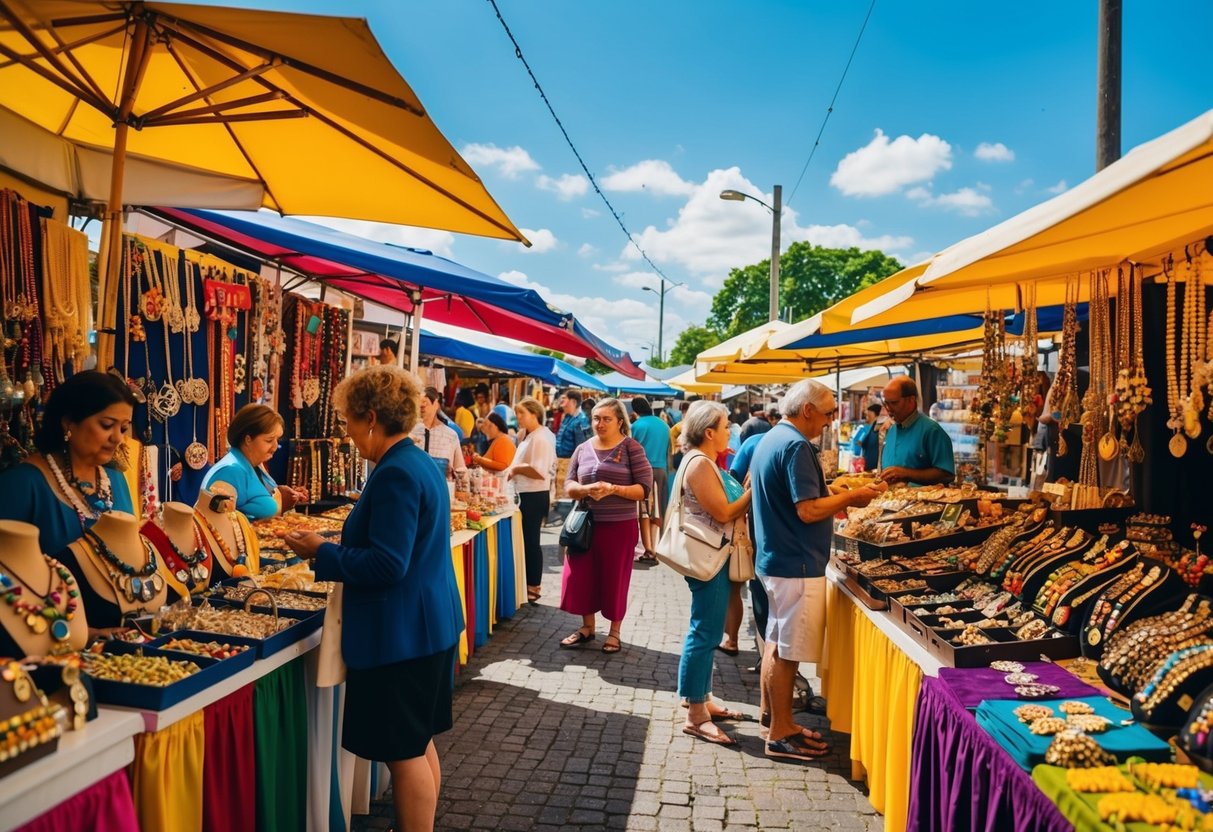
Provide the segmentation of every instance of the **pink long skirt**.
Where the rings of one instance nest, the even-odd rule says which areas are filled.
[[[627,601],[633,567],[634,552],[639,536],[638,520],[629,520],[594,523],[592,549],[585,553],[565,555],[562,577],[562,589],[560,609],[573,614],[586,615],[600,612],[610,621],[622,621],[626,615]]]

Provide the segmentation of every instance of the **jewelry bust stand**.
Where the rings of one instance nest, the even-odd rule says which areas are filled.
[[[0,594],[6,601],[0,604],[0,626],[20,651],[14,658],[51,655],[60,652],[82,650],[87,643],[88,627],[75,579],[68,569],[40,551],[38,527],[24,522],[0,520]]]
[[[194,509],[187,504],[176,502],[163,503],[163,527],[149,521],[144,524],[141,534],[155,546],[160,556],[159,573],[168,585],[173,600],[205,591],[210,585],[214,568],[213,559],[203,545],[199,524],[195,522]]]
[[[259,573],[259,548],[255,534],[244,515],[235,510],[236,496],[235,489],[228,483],[214,482],[210,490],[202,489],[194,508],[194,513],[203,546],[213,560],[212,583],[231,577],[240,578]]]
[[[125,512],[110,511],[102,514],[84,536],[67,547],[74,553],[81,576],[88,585],[84,590],[87,604],[94,600],[87,597],[89,589],[100,603],[108,603],[117,608],[117,615],[104,615],[92,609],[95,627],[118,626],[128,614],[159,610],[167,601],[167,585],[159,570],[159,559],[154,548],[140,535],[138,522],[134,516]]]

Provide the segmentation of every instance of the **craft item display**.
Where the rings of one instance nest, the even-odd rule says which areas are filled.
[[[136,654],[116,654],[88,652],[82,654],[84,671],[95,679],[158,687],[165,687],[198,672],[200,668],[195,662],[174,660],[159,656],[147,656]]]
[[[1125,777],[1117,766],[1101,766],[1092,768],[1074,769],[1068,769],[1066,773],[1066,780],[1068,787],[1077,792],[1088,793],[1105,793],[1132,792],[1136,790],[1134,785]]]
[[[188,653],[215,659],[225,659],[237,655],[250,649],[248,645],[234,645],[213,641],[204,643],[193,639],[185,638],[171,638],[159,647],[163,650]]]
[[[280,608],[305,611],[324,610],[327,605],[327,598],[283,590],[277,590],[274,596]],[[223,587],[219,594],[223,599],[244,602],[251,593],[263,587],[237,585]]]
[[[265,639],[297,623],[297,619],[227,608],[204,606],[170,610],[160,616],[161,622],[170,630],[191,630],[224,635],[240,636],[259,639]]]
[[[1045,763],[1066,768],[1093,768],[1106,766],[1115,763],[1115,757],[1103,750],[1097,742],[1080,731],[1066,730],[1056,734],[1045,755]]]

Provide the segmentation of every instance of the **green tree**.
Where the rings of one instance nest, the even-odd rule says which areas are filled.
[[[799,242],[791,245],[780,257],[780,309],[791,308],[793,322],[807,318],[861,289],[869,286],[900,270],[902,266],[897,260],[879,251],[855,248],[835,249]],[[768,321],[770,259],[760,263],[733,269],[714,299],[707,324],[727,339]]]
[[[667,366],[675,366],[693,363],[696,357],[700,352],[718,344],[723,340],[719,332],[707,326],[700,326],[696,325],[687,328],[681,333],[669,355]]]
[[[614,372],[612,368],[592,358],[587,358],[583,370],[590,375],[599,376]]]

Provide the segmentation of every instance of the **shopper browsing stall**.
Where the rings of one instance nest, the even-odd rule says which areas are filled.
[[[290,510],[298,503],[307,502],[309,497],[306,489],[277,485],[265,467],[279,449],[284,430],[283,420],[275,410],[267,405],[249,404],[241,408],[234,417],[227,431],[228,453],[210,469],[203,481],[203,489],[209,489],[215,482],[226,482],[234,488],[237,496],[236,509],[252,520],[268,518]]]
[[[879,468],[880,445],[880,433],[878,421],[882,409],[882,405],[878,403],[867,405],[864,412],[864,423],[860,425],[852,439],[852,452],[855,459],[863,459],[863,471],[875,471]]]
[[[420,396],[420,418],[411,429],[410,437],[414,443],[433,458],[448,479],[452,478],[455,471],[466,470],[466,464],[460,446],[460,438],[453,428],[441,420],[441,395],[436,388],[426,387]]]
[[[899,376],[890,380],[883,392],[884,404],[894,424],[888,429],[881,457],[881,478],[890,484],[903,483],[920,486],[950,482],[955,476],[955,463],[951,439],[939,424],[919,411],[918,387],[909,377]]]
[[[443,478],[409,437],[422,400],[416,379],[397,367],[373,367],[348,377],[335,389],[335,405],[346,420],[347,432],[363,457],[376,465],[343,528],[341,545],[326,542],[313,532],[294,532],[286,540],[301,557],[314,558],[317,578],[344,582],[342,652],[347,669],[343,746],[362,758],[386,761],[392,776],[397,821],[403,829],[432,828],[442,771],[432,737],[452,728],[452,689],[455,652],[464,623],[451,557],[449,524],[434,520],[448,516],[451,506]]]
[[[545,414],[542,406],[537,400],[528,397],[520,401],[515,409],[522,436],[512,462],[505,471],[506,477],[512,481],[519,496],[524,547],[528,600],[533,604],[540,598],[543,560],[540,540],[542,525],[550,507],[550,484],[556,460],[554,435],[543,424]]]
[[[31,523],[39,528],[39,543],[42,551],[54,555],[79,538],[103,513],[113,510],[133,513],[134,508],[125,477],[113,465],[116,455],[130,431],[136,400],[127,385],[114,375],[87,370],[73,376],[54,389],[47,404],[40,428],[35,436],[36,453],[0,477],[0,518]]]
[[[484,455],[475,452],[472,456],[472,461],[488,471],[499,472],[505,470],[514,459],[516,452],[515,447],[508,434],[508,429],[504,420],[496,412],[492,412],[480,422],[483,433],[490,443]]]
[[[819,733],[797,725],[792,718],[793,687],[798,662],[820,662],[824,638],[825,604],[825,567],[829,558],[834,514],[850,506],[866,506],[881,490],[873,485],[834,495],[827,486],[816,448],[811,444],[832,421],[838,408],[833,395],[822,383],[805,379],[792,387],[780,404],[784,419],[757,444],[750,471],[754,494],[752,508],[756,533],[756,570],[769,599],[769,613],[762,664],[761,711],[769,726],[766,755],[778,759],[809,760],[827,755],[830,749]]]
[[[668,491],[668,473],[672,459],[672,447],[670,441],[670,428],[659,418],[653,415],[651,405],[645,397],[639,396],[631,399],[632,411],[637,417],[631,428],[632,435],[642,446],[653,472],[653,487],[648,498],[640,506],[640,526],[641,540],[644,550],[637,560],[656,561],[653,551],[656,538],[660,536],[666,508]]]

